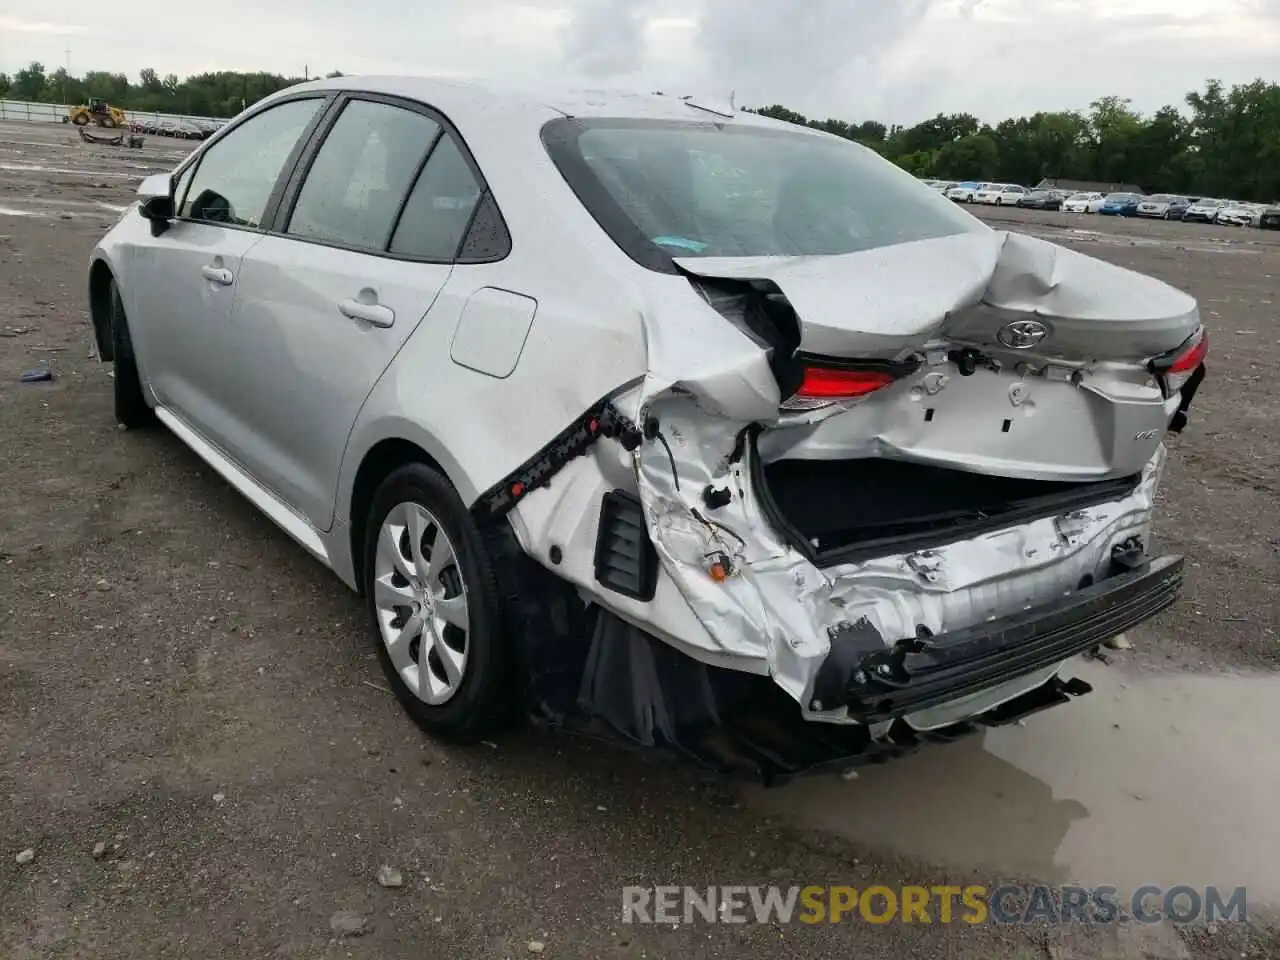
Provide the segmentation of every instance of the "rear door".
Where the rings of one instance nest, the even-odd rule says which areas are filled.
[[[228,407],[233,395],[226,370],[236,362],[230,352],[229,327],[245,254],[263,238],[263,225],[283,186],[283,176],[327,102],[319,95],[279,103],[243,120],[181,172],[175,197],[179,217],[160,236],[146,235],[132,252],[128,296],[131,330],[144,363],[144,371],[160,402],[215,444],[225,447],[228,440]]]
[[[389,363],[427,313],[448,278],[483,189],[479,175],[459,139],[441,116],[420,105],[376,95],[348,94],[302,160],[287,190],[272,232],[244,258],[241,295],[233,322],[237,359],[236,448],[238,459],[262,482],[322,530],[331,525],[337,476],[346,442],[360,408]]]

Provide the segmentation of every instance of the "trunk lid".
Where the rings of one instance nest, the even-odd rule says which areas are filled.
[[[837,358],[889,358],[937,339],[1002,350],[1010,348],[1010,324],[1030,318],[1040,322],[1048,333],[1026,348],[1043,357],[1080,361],[1140,361],[1179,347],[1200,325],[1195,299],[1158,280],[1030,236],[996,231],[982,231],[834,256],[747,258],[678,258],[677,266],[696,277],[773,282],[794,309],[800,331],[800,351]]]

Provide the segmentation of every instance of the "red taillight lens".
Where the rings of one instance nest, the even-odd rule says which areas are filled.
[[[841,399],[861,397],[892,383],[895,378],[887,372],[832,369],[809,367],[805,371],[796,396],[808,399]]]
[[[1199,334],[1190,341],[1171,359],[1156,365],[1155,372],[1162,377],[1167,395],[1175,393],[1183,387],[1194,373],[1204,362],[1207,356],[1209,345],[1207,333],[1201,329]]]
[[[1207,333],[1202,332],[1197,340],[1188,346],[1183,353],[1176,357],[1168,371],[1170,374],[1191,373],[1204,361],[1207,355],[1209,344]]]
[[[883,370],[852,369],[817,366],[806,366],[803,371],[801,382],[794,394],[782,403],[783,409],[794,410],[814,409],[845,400],[851,400],[866,396],[894,382],[898,374]]]

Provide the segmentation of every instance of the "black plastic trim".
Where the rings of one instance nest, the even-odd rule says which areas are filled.
[[[544,486],[570,461],[584,454],[602,437],[618,437],[635,430],[634,424],[611,406],[610,400],[618,391],[613,391],[577,418],[551,441],[504,478],[480,495],[471,508],[473,516],[482,524],[507,514],[528,494]]]
[[[949,524],[936,530],[871,539],[829,549],[817,549],[784,515],[770,492],[762,461],[757,448],[757,440],[762,428],[757,424],[748,428],[752,455],[750,467],[752,484],[762,512],[776,531],[784,536],[790,545],[816,566],[825,567],[873,558],[893,553],[905,553],[939,546],[1066,512],[1115,501],[1131,495],[1141,477],[1133,476],[1098,482],[1053,496],[1040,497],[1020,508],[1015,508],[997,515]]]
[[[1168,555],[1150,562],[1138,571],[1109,578],[1056,601],[1022,613],[923,640],[911,639],[865,658],[851,680],[846,702],[852,716],[867,724],[893,719],[977,692],[1064,661],[1146,621],[1175,602],[1183,581],[1184,558]]]
[[[1168,428],[1171,433],[1181,433],[1185,428],[1188,422],[1188,413],[1195,396],[1207,374],[1206,364],[1202,363],[1193,373],[1181,389],[1179,406],[1171,420]]]
[[[602,497],[594,559],[594,575],[597,582],[616,593],[644,602],[650,602],[656,594],[658,564],[657,553],[649,537],[640,500],[635,496],[623,490],[611,490]],[[636,569],[633,580],[619,576],[609,558],[617,552],[614,542],[626,532],[621,528],[628,528],[638,532],[637,544]]]

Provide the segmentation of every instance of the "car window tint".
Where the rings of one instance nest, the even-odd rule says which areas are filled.
[[[267,204],[281,172],[293,149],[324,101],[319,97],[285,102],[245,121],[209,147],[200,161],[183,202],[181,214],[185,218],[260,228]]]
[[[453,260],[471,221],[473,212],[481,196],[481,188],[453,137],[445,135],[432,153],[406,204],[390,248],[393,253],[433,260]]]
[[[287,228],[288,234],[369,250],[385,251],[398,211],[440,128],[436,122],[417,112],[378,102],[353,100],[348,103],[321,146],[303,184]]]
[[[581,164],[631,225],[652,245],[671,257],[768,256],[839,254],[985,229],[967,214],[867,148],[842,140],[804,132],[688,121],[575,120],[578,132],[567,146],[577,157],[552,155],[558,164],[571,160]],[[600,203],[600,191],[588,188],[578,194],[606,228],[619,236],[616,220]],[[1000,191],[1002,184],[983,184],[985,190]]]

